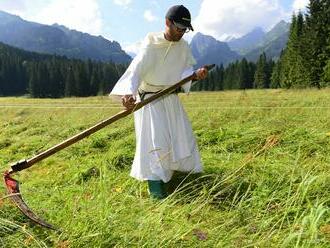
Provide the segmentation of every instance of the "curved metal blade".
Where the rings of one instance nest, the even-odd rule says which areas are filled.
[[[50,229],[57,230],[57,228],[40,218],[35,214],[30,209],[27,205],[22,198],[19,188],[19,182],[11,177],[9,172],[7,170],[4,174],[4,179],[5,183],[9,196],[11,199],[17,206],[22,212],[23,214],[36,223],[42,226]]]

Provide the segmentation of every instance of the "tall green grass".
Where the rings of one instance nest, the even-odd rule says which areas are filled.
[[[130,166],[134,155],[135,143],[134,129],[132,117],[121,120],[91,136],[14,176],[21,182],[21,190],[27,203],[36,213],[61,229],[56,232],[37,227],[21,214],[7,198],[4,186],[0,188],[0,246],[7,247],[189,247],[330,247],[330,174],[330,90],[266,90],[236,91],[213,93],[194,93],[180,96],[192,123],[201,153],[205,169],[204,173],[196,175],[177,173],[169,189],[173,192],[165,201],[156,201],[149,198],[146,184],[129,177]],[[0,98],[0,168],[3,172],[11,162],[30,157],[120,111],[120,106],[106,97],[89,98],[44,99]]]

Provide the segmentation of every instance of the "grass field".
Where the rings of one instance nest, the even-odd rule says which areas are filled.
[[[235,91],[212,93],[196,93],[180,96],[192,123],[202,156],[205,172],[200,175],[176,175],[176,182],[178,186],[172,195],[162,202],[149,199],[146,184],[129,177],[130,165],[133,159],[135,146],[133,119],[128,117],[115,123],[24,171],[14,175],[20,182],[24,199],[36,213],[62,230],[56,232],[35,226],[17,210],[6,196],[5,186],[0,185],[0,247],[200,247],[330,247],[330,89],[322,90],[267,90]],[[33,156],[121,110],[120,106],[106,97],[49,99],[0,98],[0,166],[1,172],[8,168],[10,163]]]

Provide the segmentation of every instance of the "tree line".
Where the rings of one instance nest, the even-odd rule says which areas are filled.
[[[7,96],[28,94],[34,97],[42,98],[47,97],[58,98],[58,97],[81,96],[103,95],[109,92],[128,66],[118,64],[97,62],[89,60],[85,61],[74,59],[69,59],[64,56],[46,55],[20,50],[0,43],[0,96]]]
[[[217,66],[209,75],[206,79],[199,83],[194,85],[192,89],[194,91],[215,91],[222,90],[241,89],[264,88],[268,88],[273,87],[271,79],[272,73],[273,68],[275,63],[272,59],[268,60],[265,53],[260,55],[259,59],[256,63],[250,62],[243,58],[242,60],[230,63],[225,69],[223,65]]]

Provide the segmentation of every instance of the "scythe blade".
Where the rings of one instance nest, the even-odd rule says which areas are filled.
[[[33,213],[24,201],[21,195],[19,187],[19,182],[10,176],[10,172],[6,171],[5,173],[4,171],[4,179],[8,194],[10,194],[8,196],[23,213],[25,215],[30,219],[36,223],[42,226],[50,229],[57,230],[54,226],[48,223]]]

